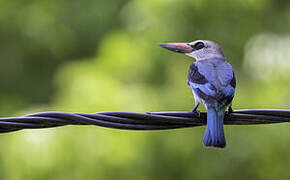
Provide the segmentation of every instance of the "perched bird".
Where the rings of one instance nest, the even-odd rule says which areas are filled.
[[[227,62],[222,49],[214,42],[207,40],[199,40],[188,43],[164,43],[159,45],[169,50],[185,54],[196,59],[196,61],[190,66],[188,74],[188,84],[192,90],[195,101],[195,105],[192,112],[198,112],[197,109],[200,103],[204,104],[207,110],[207,126],[203,142],[206,147],[213,147],[224,148],[226,144],[225,135],[224,137],[223,121],[224,115],[227,107],[229,107],[229,113],[232,112],[231,104],[234,96],[236,84],[235,76],[231,65]]]

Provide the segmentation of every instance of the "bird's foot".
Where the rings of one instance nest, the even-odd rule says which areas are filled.
[[[193,111],[192,109],[193,117],[196,117],[196,115],[199,119],[201,116],[201,115],[200,111],[199,111],[195,109]]]
[[[228,115],[234,112],[231,106],[228,108],[227,115],[228,113]]]

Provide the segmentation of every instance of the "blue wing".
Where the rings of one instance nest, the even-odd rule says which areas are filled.
[[[204,60],[193,63],[190,67],[188,75],[188,84],[197,96],[198,95],[203,101],[208,102],[214,103],[216,102],[221,103],[225,105],[229,105],[233,99],[236,85],[234,73],[232,69],[231,65],[224,60],[214,59]]]

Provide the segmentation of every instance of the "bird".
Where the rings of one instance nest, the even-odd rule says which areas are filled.
[[[160,46],[174,52],[182,53],[197,60],[191,64],[188,73],[187,85],[191,88],[195,101],[195,105],[192,112],[199,114],[198,107],[201,102],[204,105],[207,111],[207,121],[206,130],[203,141],[204,146],[207,147],[224,148],[226,145],[226,141],[224,133],[223,122],[224,116],[228,107],[228,113],[233,113],[232,105],[232,101],[235,95],[236,81],[235,75],[232,66],[227,62],[222,48],[215,42],[208,40],[198,40],[188,43],[161,43]]]

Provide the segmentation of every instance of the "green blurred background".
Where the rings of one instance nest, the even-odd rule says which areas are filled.
[[[194,102],[191,92],[186,83],[188,66],[195,60],[183,55],[167,51],[159,47],[159,43],[192,41],[198,39],[208,39],[218,42],[223,48],[228,60],[235,70],[238,84],[233,105],[233,109],[264,108],[290,109],[290,84],[290,2],[286,0],[222,0],[218,1],[204,0],[28,0],[0,0],[0,106],[1,116],[17,116],[40,111],[86,112],[117,111],[146,112],[153,111],[188,111],[192,109]],[[87,126],[71,126],[39,130],[26,130],[0,135],[0,180],[29,180],[98,179],[102,180],[117,179],[123,180],[202,179],[290,179],[290,124],[278,124],[276,125],[238,126],[226,126],[227,148],[222,150],[203,148],[202,141],[205,127],[160,131],[129,131]]]

